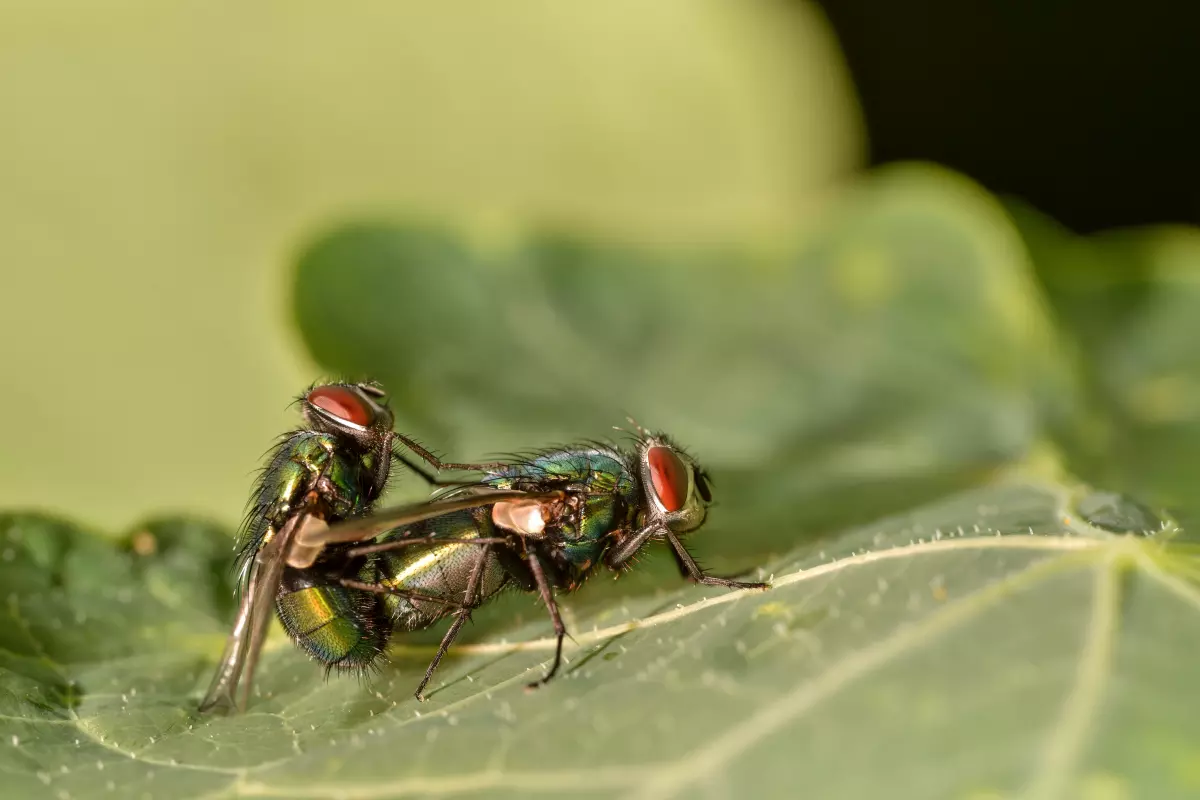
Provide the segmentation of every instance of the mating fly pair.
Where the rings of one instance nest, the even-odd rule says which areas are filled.
[[[694,582],[731,588],[766,588],[766,584],[741,582],[705,574],[679,538],[703,524],[712,495],[704,472],[665,436],[641,432],[632,452],[597,444],[552,449],[505,463],[469,464],[443,463],[416,443],[392,430],[393,417],[377,384],[317,385],[299,399],[306,425],[284,436],[273,451],[251,499],[238,556],[240,603],[235,625],[200,710],[246,708],[259,654],[274,610],[292,640],[327,669],[364,672],[379,665],[393,631],[423,630],[447,615],[454,618],[415,693],[419,700],[436,667],[473,610],[508,585],[539,594],[551,618],[557,641],[553,664],[537,685],[552,679],[560,664],[564,629],[554,592],[575,590],[600,565],[620,571],[649,540],[666,540],[683,575]],[[481,474],[476,483],[456,484],[429,502],[371,513],[387,483],[393,459],[401,461],[434,485],[443,469]]]

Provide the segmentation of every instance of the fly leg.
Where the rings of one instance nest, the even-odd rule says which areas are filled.
[[[480,547],[479,556],[472,570],[464,594],[463,604],[456,613],[454,620],[441,642],[438,649],[423,678],[413,695],[421,702],[425,699],[423,692],[441,660],[457,636],[461,628],[468,618],[472,609],[478,606],[480,589],[491,545],[486,543]]]
[[[427,594],[414,590],[402,589],[376,584],[367,583],[349,579],[339,579],[339,584],[344,587],[367,592],[403,597],[412,600],[439,604],[456,609],[464,609],[462,604],[445,598]]]
[[[429,474],[426,470],[412,461],[402,452],[393,451],[393,457],[400,461],[433,486],[447,486],[472,485],[478,482],[445,481],[439,478],[437,474],[446,471],[456,471],[494,473],[504,468],[506,464],[494,462],[470,464],[466,463],[444,462],[414,440],[402,434],[396,433],[395,438],[408,450],[415,454],[427,467],[432,469],[434,474]]]
[[[559,612],[552,588],[547,579],[543,568],[534,550],[528,550],[528,564],[536,582],[539,593],[550,615],[553,625],[556,638],[556,646],[554,660],[548,672],[538,681],[528,684],[528,689],[534,689],[549,682],[554,676],[560,667],[563,642],[566,633],[566,629]]]
[[[631,535],[617,548],[609,552],[606,558],[607,565],[614,570],[621,569],[650,539],[660,535],[664,532],[665,528],[658,522],[652,522]]]
[[[442,536],[427,536],[395,540],[352,548],[346,551],[346,556],[352,558],[375,553],[401,549],[413,545],[441,543],[490,545],[491,544],[504,544],[508,542],[506,538],[496,537],[458,538],[452,539]]]
[[[720,586],[732,589],[769,589],[769,584],[762,582],[745,582],[706,574],[684,546],[675,533],[664,528],[666,537],[672,548],[673,554],[683,577],[693,582],[703,585]]]
[[[436,476],[436,471],[432,474],[424,464],[413,460],[398,450],[394,450],[392,456],[393,460],[401,462],[413,473],[419,477],[427,484],[432,487],[452,487],[474,485],[478,484],[478,481],[452,481],[442,479]]]

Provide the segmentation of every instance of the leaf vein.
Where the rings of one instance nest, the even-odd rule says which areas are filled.
[[[764,738],[798,719],[811,709],[889,662],[951,630],[986,610],[1004,597],[1079,562],[1066,556],[1040,561],[961,599],[946,605],[919,623],[901,628],[890,636],[832,665],[818,676],[802,683],[780,699],[769,704],[709,743],[656,772],[627,796],[632,799],[647,800],[673,797],[690,785],[709,779]]]
[[[1075,771],[1084,750],[1109,677],[1116,631],[1119,618],[1121,559],[1119,553],[1113,553],[1096,568],[1092,610],[1076,673],[1075,686],[1066,699],[1056,724],[1040,754],[1036,771],[1024,795],[1037,800],[1065,796],[1065,790]]]

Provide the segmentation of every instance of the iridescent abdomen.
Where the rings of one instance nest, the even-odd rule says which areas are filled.
[[[379,584],[393,588],[410,590],[456,603],[464,602],[464,594],[481,553],[481,545],[457,542],[453,540],[498,536],[491,519],[490,506],[451,513],[386,534],[378,539],[380,543],[403,538],[437,537],[445,542],[416,545],[379,554],[377,566]],[[388,615],[395,627],[409,631],[422,629],[455,610],[447,604],[389,595],[384,598]],[[481,602],[496,593],[507,583],[509,576],[501,563],[497,550],[494,546],[486,556],[478,597]]]
[[[276,601],[279,618],[292,639],[317,661],[338,669],[360,669],[371,665],[383,652],[390,636],[391,626],[380,595],[329,584],[308,572],[288,568],[285,572]],[[372,566],[367,563],[357,577],[365,582],[373,580]]]

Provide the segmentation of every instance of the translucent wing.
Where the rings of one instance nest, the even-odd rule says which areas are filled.
[[[453,512],[515,500],[550,500],[562,498],[562,492],[537,493],[474,487],[450,499],[421,503],[384,510],[376,514],[329,526],[313,515],[297,514],[255,554],[236,619],[217,670],[200,707],[201,712],[213,710],[228,711],[245,709],[264,638],[273,615],[275,599],[285,565],[303,569],[312,565],[324,547],[332,544],[363,541],[393,529]]]
[[[312,547],[319,548],[332,544],[363,541],[393,529],[461,510],[481,507],[512,500],[551,500],[563,498],[563,491],[537,493],[514,490],[503,490],[481,487],[461,496],[456,496],[451,499],[420,503],[383,510],[372,515],[343,522],[323,529],[316,526],[309,526],[296,537],[296,547],[304,549]]]
[[[308,515],[299,515],[289,520],[257,553],[251,566],[246,589],[242,594],[238,613],[219,665],[207,692],[199,707],[200,712],[242,710],[246,707],[254,669],[258,660],[267,628],[273,615],[273,605],[290,545],[296,532]]]

